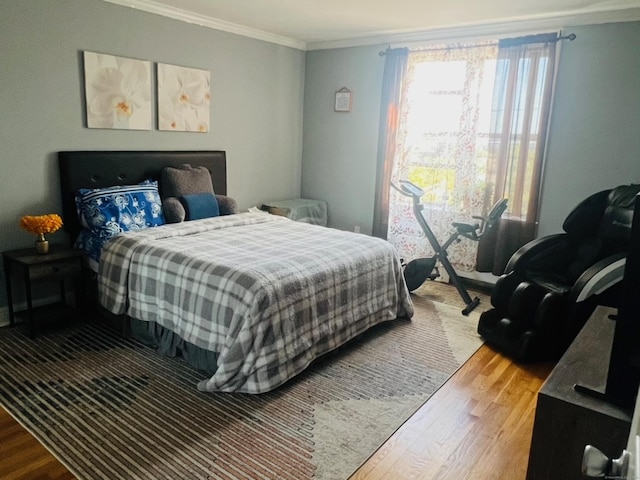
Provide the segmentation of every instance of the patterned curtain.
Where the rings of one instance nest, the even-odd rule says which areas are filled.
[[[404,81],[407,64],[408,49],[404,48],[388,49],[385,55],[385,60],[380,118],[377,166],[376,192],[372,235],[383,239],[387,239],[389,209],[389,196],[391,176],[394,161],[397,138]]]
[[[486,180],[485,211],[496,201],[507,197],[510,205],[498,228],[482,240],[478,251],[477,266],[478,271],[491,271],[498,276],[502,273],[511,255],[521,246],[535,238],[538,219],[538,210],[544,152],[552,94],[557,37],[556,33],[500,40],[493,98],[491,129],[491,139]]]
[[[535,237],[544,152],[553,84],[557,35],[553,33],[470,45],[454,44],[409,53],[400,99],[399,120],[392,136],[384,137],[388,141],[384,150],[387,169],[392,158],[391,181],[407,179],[420,186],[426,193],[422,200],[425,217],[436,237],[443,243],[453,232],[451,224],[456,221],[472,221],[472,216],[486,214],[494,203],[502,198],[509,198],[509,207],[498,227],[479,243],[466,240],[452,244],[448,251],[449,260],[457,269],[489,271],[499,275],[514,251]],[[393,190],[384,189],[388,177],[380,177],[378,186],[388,197],[388,239],[406,260],[430,256],[434,253],[413,215],[410,199]]]
[[[452,221],[471,221],[471,216],[482,214],[486,186],[493,80],[498,49],[496,43],[479,45],[450,45],[417,52],[410,52],[403,93],[391,181],[408,179],[425,190],[426,194],[422,199],[425,217],[436,237],[443,243],[453,232]],[[405,260],[434,255],[434,252],[413,216],[410,199],[392,189],[389,199],[389,217],[388,238]],[[450,261],[459,269],[471,270],[475,267],[477,242],[465,241],[450,246],[448,253]]]

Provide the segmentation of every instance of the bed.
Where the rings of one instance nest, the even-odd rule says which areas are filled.
[[[101,308],[110,315],[125,318],[133,335],[166,355],[179,356],[206,374],[197,387],[203,391],[261,393],[275,389],[302,371],[318,357],[342,345],[377,324],[413,315],[413,308],[396,251],[388,242],[376,238],[294,221],[282,216],[246,212],[136,230],[120,234],[108,241],[102,249],[96,280],[97,298]],[[83,230],[76,213],[75,194],[81,188],[100,189],[117,185],[135,184],[159,178],[163,167],[187,164],[209,168],[216,194],[226,194],[226,155],[222,151],[198,152],[114,152],[59,152],[63,210],[66,229],[72,239]]]

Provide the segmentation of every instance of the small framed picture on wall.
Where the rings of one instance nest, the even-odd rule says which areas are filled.
[[[352,93],[347,87],[343,87],[336,91],[335,93],[334,112],[351,112],[352,102]]]

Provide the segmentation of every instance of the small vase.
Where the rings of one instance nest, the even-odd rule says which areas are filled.
[[[44,234],[39,234],[36,241],[35,242],[35,247],[38,254],[47,254],[49,251],[49,242],[45,239]]]

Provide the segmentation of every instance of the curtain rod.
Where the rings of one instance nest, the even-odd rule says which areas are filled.
[[[565,36],[561,36],[556,40],[567,40],[572,41],[576,39],[576,34],[572,33],[570,34]]]
[[[472,48],[477,48],[484,47],[492,45],[496,45],[503,41],[510,40],[514,41],[518,41],[518,38],[510,38],[482,44],[462,46],[439,47],[433,48],[426,48],[422,49],[414,50],[414,52],[430,51],[438,51],[459,49]],[[554,41],[568,40],[572,41],[576,39],[576,34],[572,33],[564,36],[559,36],[554,39]],[[386,50],[378,52],[380,57],[385,56],[387,52],[392,49],[389,45]],[[540,35],[532,35],[521,37],[519,39],[536,38],[546,34]],[[522,41],[523,44],[528,43],[533,43],[532,42]]]

